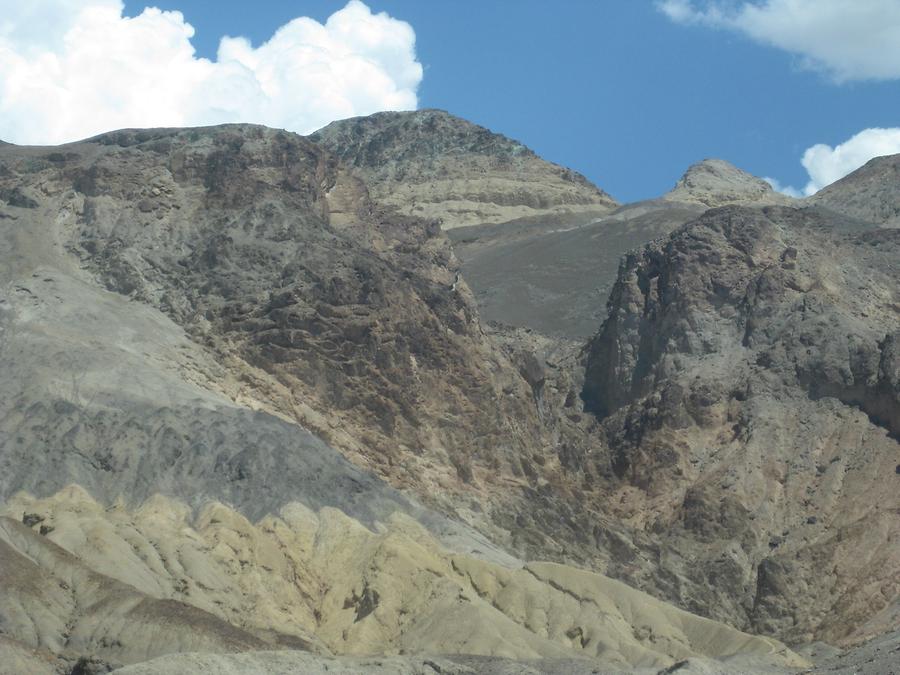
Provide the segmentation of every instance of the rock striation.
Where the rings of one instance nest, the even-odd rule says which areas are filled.
[[[563,217],[573,214],[604,214],[618,206],[617,202],[578,173],[543,160],[522,144],[439,110],[421,110],[410,112],[388,112],[335,122],[312,135],[311,139],[338,157],[362,178],[376,201],[396,208],[402,214],[437,219],[444,229],[475,225],[503,223],[525,218]]]

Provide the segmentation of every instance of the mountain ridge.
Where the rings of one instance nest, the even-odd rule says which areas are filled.
[[[495,645],[514,644],[507,656],[556,658],[616,656],[633,668],[649,649],[659,668],[678,658],[665,625],[648,631],[624,617],[616,629],[569,607],[587,573],[607,599],[619,580],[720,623],[800,642],[819,639],[852,644],[892,627],[898,562],[891,552],[896,409],[895,340],[885,333],[899,308],[894,232],[817,205],[710,208],[664,200],[612,209],[601,196],[585,210],[500,221],[450,241],[436,220],[405,214],[377,196],[386,184],[304,138],[250,124],[199,129],[124,130],[60,148],[0,148],[0,250],[9,264],[0,268],[0,360],[6,373],[0,405],[0,487],[18,542],[57,541],[96,573],[129,551],[167,550],[165,565],[148,575],[135,560],[117,571],[175,601],[189,600],[227,622],[241,592],[291,558],[296,580],[337,587],[327,564],[314,573],[300,533],[273,559],[253,560],[241,540],[269,547],[284,505],[301,521],[340,523],[312,539],[356,570],[319,618],[303,598],[306,648],[327,636],[331,650],[346,651],[345,630],[361,645],[417,645],[390,637],[405,621],[418,622],[417,643],[438,651],[476,650],[486,636],[441,635],[444,622],[489,598],[476,625],[505,626]],[[554,257],[584,247],[582,277],[612,275],[609,304],[591,341],[482,322],[479,296],[470,291],[464,251],[551,241],[573,237]],[[389,579],[435,589],[441,611],[428,616],[396,602],[419,593]],[[450,170],[475,183],[485,165],[463,144]],[[256,639],[277,644],[280,612],[256,615]],[[211,549],[234,579],[210,585]],[[544,265],[533,244],[517,250],[522,264]],[[587,309],[604,303],[601,293],[582,299],[574,293],[565,300]],[[659,616],[681,611],[633,593]],[[377,550],[410,566],[388,573]],[[876,562],[856,563],[851,554],[865,545]],[[186,539],[163,523],[196,528]],[[142,530],[141,512],[162,520]],[[85,546],[86,532],[98,532],[97,546]],[[83,486],[57,495],[72,480]]]
[[[363,178],[376,201],[398,208],[401,213],[439,219],[446,230],[467,225],[507,222],[526,217],[588,212],[605,213],[619,204],[577,172],[543,160],[521,143],[435,108],[410,112],[385,112],[366,117],[337,121],[310,135],[310,139],[333,153]],[[461,156],[465,163],[461,172],[453,160]]]
[[[900,179],[900,155],[896,154],[873,158],[863,166],[822,189],[807,199],[809,203],[826,207],[844,215],[888,227],[900,227]]]

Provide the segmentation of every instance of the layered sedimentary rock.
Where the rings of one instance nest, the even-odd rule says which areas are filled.
[[[574,171],[545,161],[522,144],[439,110],[421,110],[410,112],[389,112],[335,122],[312,135],[311,139],[337,156],[364,180],[376,202],[397,208],[402,214],[438,219],[444,229],[483,224],[507,223],[521,219],[565,218],[588,213],[598,215],[607,213],[618,205],[615,200]]]

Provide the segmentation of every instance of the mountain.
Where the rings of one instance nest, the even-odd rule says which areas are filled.
[[[896,428],[896,376],[889,345],[897,323],[896,239],[876,226],[819,204],[782,199],[764,183],[720,161],[693,166],[665,200],[630,206],[581,227],[540,229],[511,233],[501,227],[462,228],[449,233],[485,315],[506,324],[572,339],[590,330],[590,317],[608,318],[588,350],[583,397],[588,411],[599,419],[603,441],[589,444],[598,477],[616,476],[599,490],[611,505],[598,510],[636,528],[620,534],[632,549],[605,562],[607,573],[624,578],[658,596],[748,630],[778,635],[794,643],[812,640],[857,641],[896,623],[894,528],[873,537],[865,524],[896,512],[892,469],[897,455]],[[743,332],[776,312],[780,323],[760,329],[772,354],[785,348],[790,354],[764,368],[768,355]],[[862,536],[885,570],[883,578],[851,556]],[[767,260],[758,261],[749,242],[766,232],[764,257],[804,273],[776,276]],[[845,419],[859,425],[859,437],[844,439]],[[738,202],[746,206],[733,211],[704,208]],[[736,326],[721,336],[721,314]],[[612,288],[609,307],[601,312],[596,297],[603,302]],[[869,359],[870,370],[861,370],[856,359]],[[820,383],[820,372],[841,372]],[[646,562],[659,557],[666,550],[664,565]],[[832,325],[837,334],[808,325]],[[833,571],[820,579],[822,565]],[[641,244],[656,239],[647,253]],[[878,297],[878,312],[867,306]]]
[[[662,198],[671,201],[700,204],[705,207],[715,207],[733,204],[750,205],[789,204],[792,199],[774,191],[770,184],[720,159],[706,159],[689,167],[670,192],[666,193]]]
[[[545,217],[564,218],[573,214],[604,214],[618,206],[617,202],[578,173],[543,160],[522,144],[439,110],[421,110],[410,112],[388,112],[335,122],[312,135],[311,139],[336,156],[364,180],[373,198],[382,205],[395,207],[402,214],[438,219],[444,229],[473,225],[504,223],[524,218]]]
[[[598,417],[607,442],[590,445],[601,478],[607,470],[618,477],[601,489],[611,504],[628,503],[613,520],[637,525],[636,531],[621,533],[633,548],[631,560],[621,554],[606,562],[606,571],[679,604],[750,630],[776,634],[794,643],[820,638],[836,642],[861,640],[897,623],[895,528],[866,543],[886,571],[880,576],[851,560],[857,544],[841,544],[867,535],[865,523],[897,512],[891,468],[896,462],[896,367],[890,342],[897,323],[896,240],[877,227],[873,216],[840,208],[841,198],[828,205],[793,200],[774,193],[768,184],[721,161],[709,160],[691,167],[664,200],[629,206],[581,226],[535,225],[514,232],[502,226],[462,228],[449,233],[485,317],[552,336],[576,337],[589,329],[591,299],[611,286],[633,289],[621,298],[614,289],[601,335],[618,320],[635,334],[613,348],[599,336],[591,342],[583,394],[588,410]],[[747,312],[764,318],[776,310],[787,325],[763,329],[772,350],[790,336],[799,341],[788,358],[768,366],[790,384],[756,383],[759,353],[749,348],[741,331],[722,338],[716,334],[717,313],[731,313],[735,323]],[[759,217],[776,232],[786,268],[800,267],[793,257],[800,250],[807,271],[800,278],[778,276],[747,253]],[[630,248],[659,237],[646,272],[633,281],[630,253],[619,270],[616,259]],[[693,222],[707,208],[730,204],[748,206],[731,217],[727,237],[706,235],[706,224],[715,220],[718,209]],[[847,344],[822,329],[811,331],[797,316],[814,313],[796,297],[817,303],[815,321],[847,331]],[[718,421],[694,420],[688,395],[727,410]],[[678,298],[667,298],[652,285],[669,279],[668,267],[685,270]],[[724,406],[720,389],[745,359],[753,373],[734,385],[734,400]],[[880,183],[872,177],[867,194],[889,195],[896,178],[883,168]],[[862,426],[860,438],[844,441],[842,427],[846,415]],[[844,443],[848,448],[814,464],[808,457]],[[777,303],[750,294],[755,283],[780,296]],[[738,550],[730,549],[733,527],[750,537]],[[781,464],[791,488],[767,474]],[[820,355],[799,372],[796,364],[807,352]],[[630,359],[622,374],[614,368],[620,353]],[[665,322],[657,316],[662,301],[671,302]],[[819,383],[819,371],[847,373]],[[665,550],[666,568],[645,562],[659,556]],[[703,356],[691,367],[680,351]],[[731,282],[731,271],[749,265],[745,275]],[[854,364],[859,357],[874,363],[867,372]],[[834,484],[821,479],[833,471],[841,477]],[[834,570],[824,579],[818,577],[822,564]],[[621,379],[622,387],[613,394],[606,389]],[[769,505],[760,495],[781,494]],[[828,363],[846,350],[845,362]],[[878,297],[879,312],[866,306]],[[636,390],[636,381],[653,383]],[[623,230],[632,238],[622,246]]]
[[[0,660],[34,672],[583,672],[585,669],[781,672],[813,661],[844,668],[891,647],[897,624],[897,231],[804,201],[708,208],[709,203],[661,199],[617,208],[595,188],[530,154],[523,146],[434,110],[338,123],[309,139],[253,125],[124,131],[57,148],[0,147]],[[455,193],[435,191],[417,216],[403,192],[466,184],[478,227],[454,228]],[[543,194],[526,216],[506,198],[517,194]],[[721,195],[704,188],[712,205],[741,191],[727,180]],[[508,325],[485,322],[509,297]]]
[[[900,227],[900,155],[892,155],[872,159],[860,168],[841,179],[824,188],[808,199],[810,203],[830,209],[845,216],[888,227]]]
[[[597,573],[560,563],[587,559],[596,546],[584,534],[592,512],[577,513],[554,435],[575,434],[584,421],[557,419],[554,406],[572,393],[567,374],[546,385],[545,365],[485,332],[451,247],[436,222],[402,214],[373,200],[361,177],[319,146],[301,137],[246,124],[202,129],[122,131],[58,148],[0,148],[0,282],[3,292],[0,308],[0,557],[0,645],[6,662],[44,671],[91,672],[182,652],[300,650],[324,669],[333,655],[409,652],[594,664],[665,667],[685,657],[747,659],[776,667],[805,662],[774,639],[754,636],[674,607]],[[526,562],[529,551],[559,562]]]

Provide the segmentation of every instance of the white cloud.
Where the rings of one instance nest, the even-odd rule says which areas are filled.
[[[794,198],[799,198],[804,196],[800,191],[793,187],[781,184],[777,179],[770,177],[763,177],[763,180],[767,182],[775,191]]]
[[[727,29],[742,33],[754,40],[798,55],[802,66],[824,72],[838,82],[853,80],[883,80],[900,78],[900,3],[896,0],[764,0],[736,2],[732,0],[658,0],[657,7],[675,22]]]
[[[302,16],[281,27],[267,42],[255,48],[244,38],[223,37],[215,61],[197,57],[191,42],[194,30],[180,12],[166,12],[150,7],[134,18],[124,18],[122,0],[0,0],[0,138],[15,143],[48,144],[76,140],[116,128],[202,125],[229,122],[255,122],[307,134],[335,119],[387,110],[415,109],[422,68],[415,55],[415,35],[411,26],[384,13],[374,14],[359,0],[352,0],[323,24]]]
[[[833,147],[823,144],[818,144],[806,149],[801,162],[811,177],[803,193],[810,195],[845,176],[863,165],[871,159],[876,157],[900,153],[900,128],[869,128],[858,133],[846,141]]]
[[[803,155],[801,161],[809,176],[809,180],[802,190],[782,184],[776,179],[769,177],[763,178],[777,191],[793,197],[810,196],[861,167],[873,158],[887,155],[900,154],[900,128],[869,128],[858,133],[847,140],[833,147],[825,144],[817,144],[808,148]]]

